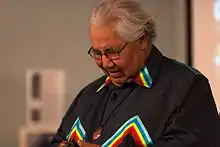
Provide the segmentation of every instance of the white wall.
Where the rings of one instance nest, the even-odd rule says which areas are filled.
[[[46,67],[62,68],[66,71],[67,79],[67,83],[66,106],[68,106],[80,89],[86,84],[98,77],[101,73],[96,67],[91,59],[87,54],[87,50],[90,45],[87,34],[87,25],[92,7],[98,0],[82,1],[66,0],[62,1],[58,0],[39,0],[35,1],[21,0],[4,0],[0,2],[0,65],[1,69],[0,76],[0,96],[1,100],[0,107],[0,115],[1,119],[0,126],[0,146],[7,146],[14,147],[18,146],[18,136],[19,126],[24,125],[25,121],[25,72],[28,67]],[[161,51],[167,55],[178,59],[185,62],[185,53],[184,18],[184,7],[182,0],[171,0],[167,1],[161,0],[142,0],[143,4],[149,12],[153,14],[158,23],[158,38],[156,42],[157,46],[160,47]]]

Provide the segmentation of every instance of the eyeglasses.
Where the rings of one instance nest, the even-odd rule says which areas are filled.
[[[122,46],[123,47],[119,49],[115,48],[107,48],[103,54],[101,51],[97,50],[92,47],[89,49],[88,54],[93,58],[97,60],[102,60],[102,56],[105,55],[108,59],[115,60],[119,59],[120,55],[120,54],[126,46],[128,44],[127,42]]]

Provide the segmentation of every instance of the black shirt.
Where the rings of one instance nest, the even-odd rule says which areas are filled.
[[[124,147],[135,146],[174,147],[203,147],[207,146],[211,147],[220,146],[220,121],[210,87],[207,78],[195,69],[186,66],[178,62],[163,56],[156,47],[153,47],[148,61],[146,65],[140,72],[139,77],[137,74],[136,82],[126,83],[119,87],[112,85],[108,77],[104,76],[98,79],[87,86],[81,91],[71,105],[63,119],[55,137],[51,143],[51,147],[57,146],[59,142],[65,140],[71,142],[77,147],[76,140],[81,139],[104,146],[120,146]],[[101,127],[100,136],[94,140],[94,133]]]

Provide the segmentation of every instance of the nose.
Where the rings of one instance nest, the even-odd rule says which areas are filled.
[[[102,59],[103,68],[108,69],[114,67],[114,62],[110,59],[108,57],[107,58],[105,54],[104,56],[103,54]]]

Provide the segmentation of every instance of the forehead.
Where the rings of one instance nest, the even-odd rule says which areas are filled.
[[[111,27],[107,26],[100,26],[94,25],[90,25],[90,39],[93,47],[96,48],[100,48],[100,49],[113,46],[119,45],[123,43],[122,39],[114,32],[112,31]]]

